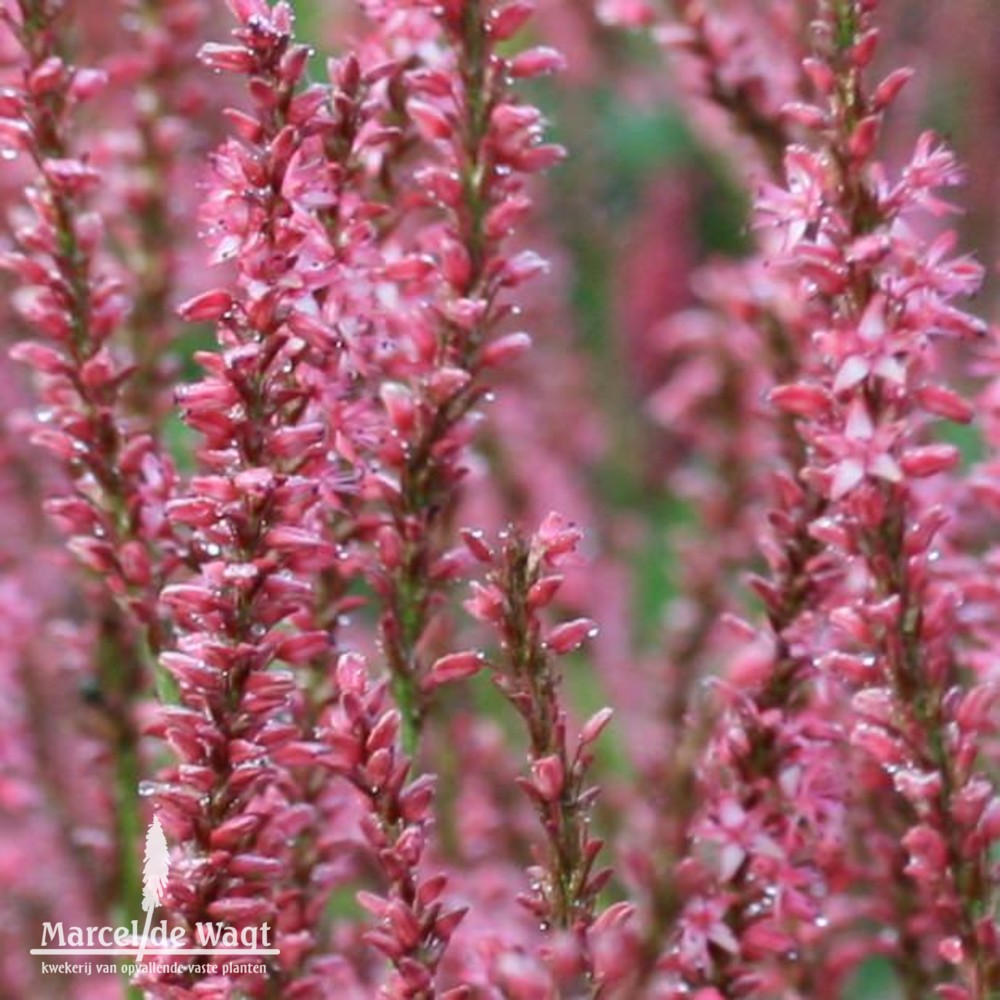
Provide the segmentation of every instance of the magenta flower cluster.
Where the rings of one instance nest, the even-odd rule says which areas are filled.
[[[933,82],[951,72],[996,89],[995,59],[972,60],[963,42],[923,65],[909,17],[930,16],[931,0],[598,0],[365,0],[340,6],[265,0],[0,0],[0,316],[12,365],[0,371],[0,888],[0,996],[338,1000],[785,1000],[1000,999],[1000,350],[991,316],[993,195],[974,174],[994,159],[986,137],[958,158],[922,121],[942,112]],[[142,837],[155,815],[168,844],[155,915],[192,945],[206,924],[269,947],[255,956],[155,955],[136,967],[41,963],[43,926],[129,926],[149,901]],[[650,178],[600,161],[598,125],[623,145],[652,106],[686,122],[683,142],[724,175],[739,250],[715,256],[701,244],[707,177],[678,157]],[[960,0],[993,28],[1000,19],[985,0]]]

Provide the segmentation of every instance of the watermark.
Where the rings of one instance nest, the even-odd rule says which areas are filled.
[[[145,961],[103,962],[94,960],[82,962],[41,962],[42,974],[87,976],[96,975],[123,975],[131,978],[138,975],[149,976],[185,975],[224,976],[265,975],[269,970],[265,961],[233,961],[222,962],[189,960],[185,962],[154,959]]]
[[[169,872],[169,850],[160,821],[155,815],[146,836],[144,861],[142,910],[147,914],[140,934],[138,920],[119,926],[67,926],[61,921],[43,922],[40,947],[31,949],[31,955],[60,959],[42,962],[42,973],[87,975],[114,972],[127,975],[184,973],[241,975],[266,973],[267,965],[263,958],[280,954],[271,939],[271,927],[266,922],[258,927],[237,928],[217,922],[195,923],[193,937],[183,928],[169,928],[165,919],[152,924],[154,911],[161,903]],[[133,957],[135,962],[100,962],[99,958]],[[189,960],[171,961],[179,956],[199,956]]]

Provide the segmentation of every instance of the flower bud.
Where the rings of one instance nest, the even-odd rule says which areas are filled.
[[[596,637],[598,633],[598,627],[592,619],[586,618],[578,618],[558,626],[551,631],[545,641],[545,646],[558,655],[563,655],[580,648],[586,640]]]

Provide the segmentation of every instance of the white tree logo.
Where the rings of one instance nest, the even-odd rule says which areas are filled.
[[[174,954],[279,956],[280,948],[270,946],[271,925],[265,922],[259,927],[245,927],[238,929],[220,922],[195,923],[193,947],[185,947],[185,929],[176,927],[167,933],[167,920],[163,922],[162,943],[151,930],[153,913],[157,907],[162,905],[170,867],[169,849],[162,825],[155,813],[145,838],[142,908],[146,915],[144,930],[136,945],[136,922],[132,921],[124,927],[103,927],[64,926],[62,921],[46,922],[42,926],[41,947],[29,949],[31,955],[130,955],[136,952],[136,964],[141,963],[148,948],[151,955]],[[102,947],[94,948],[95,939]],[[110,947],[113,940],[116,947]]]
[[[143,895],[142,908],[146,913],[146,921],[136,961],[141,963],[148,937],[153,911],[161,902],[169,871],[169,851],[163,830],[158,818],[154,814],[154,819],[148,830],[145,845],[143,873]]]

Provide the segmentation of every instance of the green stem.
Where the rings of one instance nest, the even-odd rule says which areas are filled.
[[[138,757],[134,744],[123,741],[119,748],[117,758],[117,786],[116,809],[119,845],[119,925],[126,925],[132,908],[142,899],[142,884],[139,860],[139,851],[141,827],[138,793],[139,774]],[[133,985],[126,978],[126,995],[129,1000],[142,1000],[143,994],[141,989]]]
[[[406,755],[412,758],[417,750],[420,737],[420,720],[419,703],[416,680],[412,674],[395,672],[391,675],[390,688],[401,717],[401,731],[400,736],[403,749]]]

